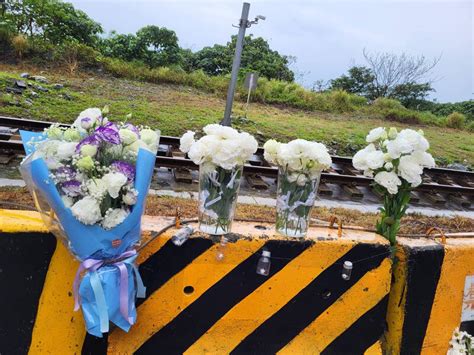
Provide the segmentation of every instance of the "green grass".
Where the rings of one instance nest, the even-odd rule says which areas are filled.
[[[72,76],[53,71],[43,74],[53,83],[59,82],[65,85],[64,89],[56,90],[50,85],[40,84],[50,90],[47,94],[36,90],[40,96],[32,100],[34,105],[29,106],[24,103],[25,95],[8,96],[4,94],[0,96],[0,114],[63,122],[72,122],[80,111],[88,107],[110,105],[110,118],[118,120],[124,119],[126,114],[133,112],[132,121],[160,129],[164,135],[179,135],[188,130],[200,129],[206,124],[221,121],[225,104],[223,99],[213,94],[189,87],[169,84],[154,84],[91,74],[80,74]],[[379,126],[389,126],[422,128],[431,144],[431,151],[441,164],[455,161],[474,165],[474,134],[469,131],[416,123],[388,122],[380,112],[375,114],[368,109],[337,113],[318,111],[305,111],[292,108],[285,108],[259,103],[252,103],[246,119],[235,119],[234,126],[256,135],[262,141],[269,138],[276,138],[284,141],[299,137],[323,142],[336,153],[342,155],[351,155],[365,144],[364,139],[370,129]],[[35,75],[34,68],[23,68],[0,65],[0,92],[5,94],[5,87],[23,71],[27,69]],[[234,107],[234,116],[243,116],[243,104],[237,101]],[[389,103],[383,103],[385,110],[404,110]],[[347,97],[338,97],[343,112],[348,103]],[[73,99],[69,101],[62,96],[66,93]],[[18,105],[12,104],[18,101]]]

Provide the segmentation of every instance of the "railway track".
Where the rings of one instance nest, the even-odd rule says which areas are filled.
[[[426,205],[438,208],[442,208],[448,205],[470,210],[474,201],[474,172],[456,170],[441,168],[425,169],[422,185],[416,188],[412,196],[414,203],[422,202]],[[333,164],[330,170],[323,173],[321,179],[320,194],[330,198],[335,186],[351,199],[359,202],[363,200],[366,194],[375,194],[370,187],[374,179],[364,176],[353,168],[350,157],[332,156]],[[0,116],[0,156],[18,156],[23,154],[23,148],[18,133],[19,129],[41,131],[50,126],[51,122]],[[172,170],[175,180],[182,182],[192,182],[191,172],[199,168],[179,151],[179,137],[162,136],[156,162],[157,168],[167,168]],[[257,152],[244,167],[244,174],[250,187],[258,189],[266,189],[271,181],[275,182],[278,170],[267,163],[263,157],[263,149],[259,148]]]

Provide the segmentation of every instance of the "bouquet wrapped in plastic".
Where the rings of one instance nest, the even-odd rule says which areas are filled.
[[[160,132],[124,123],[112,123],[104,116],[109,109],[90,108],[82,112],[70,128],[53,125],[42,133],[21,131],[21,135],[27,155],[20,168],[24,181],[32,193],[36,206],[50,229],[81,263],[74,282],[75,310],[81,306],[88,332],[99,337],[109,329],[109,320],[127,332],[136,320],[135,297],[145,297],[145,289],[135,264],[137,254],[135,247],[140,240],[141,222],[147,193],[153,173]]]

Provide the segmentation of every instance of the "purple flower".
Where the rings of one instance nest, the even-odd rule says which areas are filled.
[[[56,177],[60,180],[72,180],[75,178],[76,174],[76,172],[72,168],[64,166],[60,167],[55,171],[55,173]]]
[[[99,146],[101,140],[99,136],[95,134],[93,134],[85,138],[81,141],[79,143],[76,147],[76,153],[79,153],[83,145],[90,145]]]
[[[111,164],[111,169],[117,172],[119,172],[123,174],[127,177],[128,181],[131,182],[134,180],[135,174],[135,168],[132,164],[122,161],[116,161]]]
[[[109,121],[106,125],[98,127],[95,131],[95,135],[101,140],[116,145],[121,143],[120,137],[118,132],[118,128],[114,123],[110,122]]]
[[[62,182],[61,188],[63,192],[67,195],[71,197],[76,197],[82,194],[81,185],[80,181],[74,180],[70,180],[63,183]]]
[[[128,123],[126,123],[126,124],[122,126],[124,127],[122,128],[127,129],[135,133],[136,133],[137,137],[140,138],[140,133],[138,129],[135,125]]]

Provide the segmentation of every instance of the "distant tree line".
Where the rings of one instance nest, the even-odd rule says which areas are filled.
[[[236,35],[226,45],[216,44],[195,52],[180,47],[178,37],[173,30],[153,25],[143,27],[134,34],[121,34],[114,31],[106,37],[101,25],[82,11],[74,8],[72,4],[58,0],[7,0],[0,3],[0,57],[13,56],[19,60],[29,56],[37,60],[59,61],[66,64],[72,73],[78,66],[78,57],[91,68],[96,62],[97,54],[110,58],[115,58],[128,62],[142,64],[152,68],[167,67],[190,73],[200,70],[210,76],[226,75],[230,73],[236,44]],[[319,81],[315,83],[314,91],[330,91],[341,90],[358,95],[372,102],[379,98],[397,99],[407,108],[423,111],[430,111],[437,115],[447,115],[454,111],[462,112],[469,120],[474,120],[474,105],[473,101],[450,104],[440,104],[428,100],[429,93],[434,91],[432,86],[433,80],[431,73],[439,61],[439,57],[429,61],[425,56],[411,56],[406,54],[380,53],[370,53],[364,50],[365,65],[352,66],[347,73],[327,82]],[[245,40],[241,63],[241,74],[252,70],[269,79],[290,82],[294,81],[295,75],[289,67],[294,59],[290,56],[283,55],[272,49],[266,39],[247,36]]]

